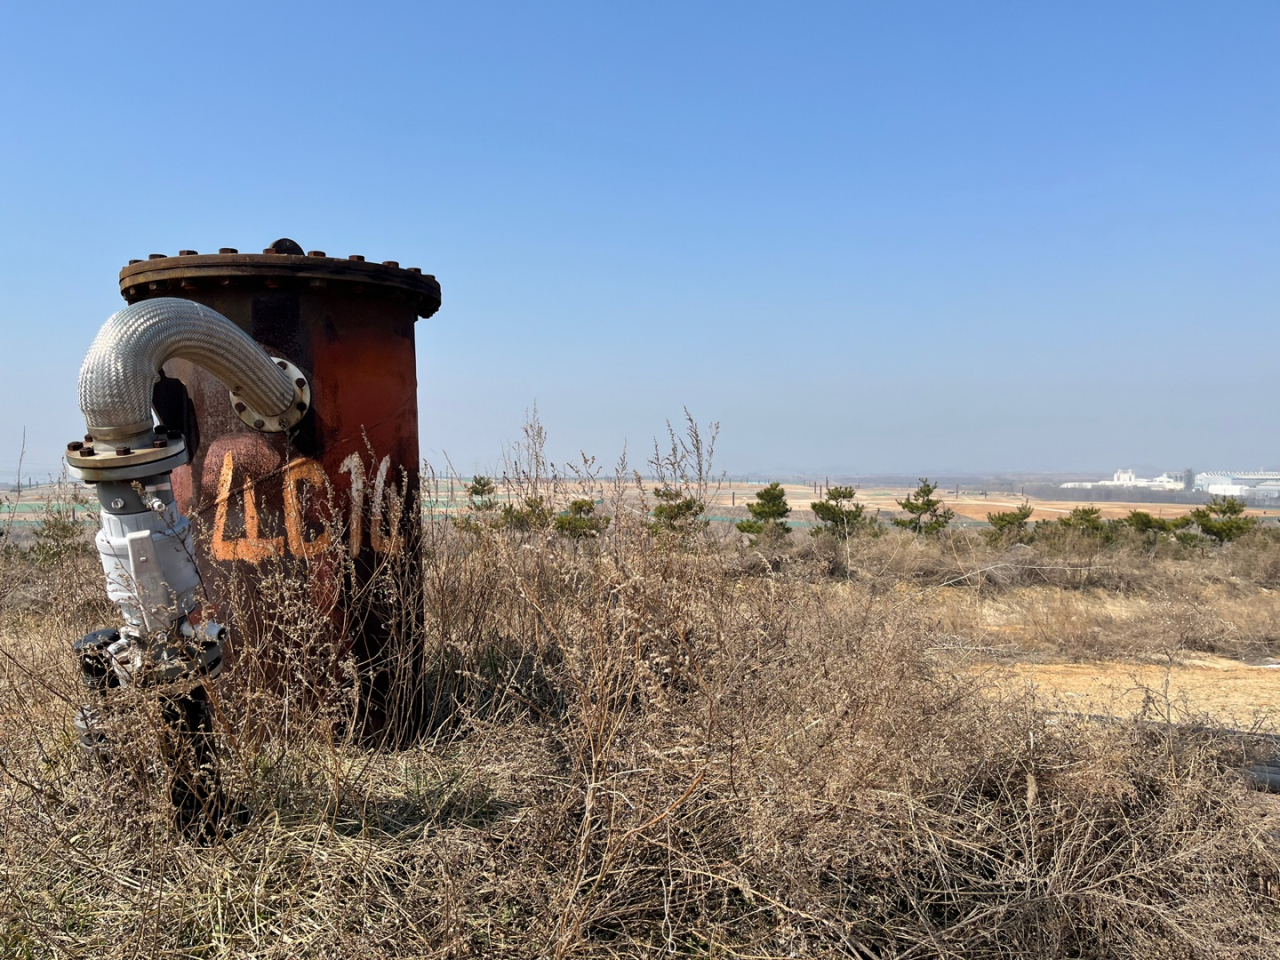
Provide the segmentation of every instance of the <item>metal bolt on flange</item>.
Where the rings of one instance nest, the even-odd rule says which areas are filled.
[[[188,461],[187,452],[181,434],[174,438],[165,438],[166,431],[158,431],[144,446],[137,448],[129,446],[105,447],[99,452],[91,445],[85,444],[78,450],[67,449],[66,461],[74,476],[89,482],[136,479],[168,471]]]
[[[330,256],[325,250],[305,250],[295,241],[283,237],[264,249],[260,256],[256,250],[241,252],[235,247],[218,247],[216,253],[184,249],[172,254],[155,254],[156,260],[132,263],[120,273],[121,294],[131,303],[151,297],[172,295],[170,291],[183,291],[178,295],[199,301],[208,290],[220,287],[260,287],[310,290],[324,296],[325,291],[339,285],[343,292],[362,297],[371,292],[380,298],[402,297],[412,302],[417,317],[430,317],[439,309],[439,287],[434,278],[420,268],[408,269],[397,265],[403,261],[373,261],[360,254]]]
[[[232,406],[240,421],[257,430],[270,433],[285,431],[295,426],[303,418],[310,404],[311,388],[303,371],[289,361],[278,357],[271,357],[277,366],[288,375],[294,390],[294,403],[282,411],[264,411],[254,410],[239,395],[240,386],[236,385],[230,392]]]

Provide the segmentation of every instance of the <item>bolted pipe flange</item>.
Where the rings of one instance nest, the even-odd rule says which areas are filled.
[[[124,481],[167,473],[189,462],[188,452],[180,433],[154,435],[165,439],[151,441],[149,446],[135,449],[127,446],[113,447],[108,443],[101,444],[74,442],[68,445],[65,459],[72,476],[85,482]]]
[[[267,433],[278,433],[290,429],[302,420],[311,407],[311,390],[308,379],[300,368],[287,360],[277,357],[272,357],[273,361],[285,372],[293,383],[294,401],[284,412],[274,415],[268,415],[253,409],[233,389],[229,394],[233,409],[242,422],[260,432]]]

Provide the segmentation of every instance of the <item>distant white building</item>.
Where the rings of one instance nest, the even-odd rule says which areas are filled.
[[[1253,488],[1243,484],[1218,483],[1206,485],[1202,491],[1214,496],[1242,498],[1248,496],[1253,492]]]
[[[1280,472],[1266,471],[1212,471],[1196,474],[1194,481],[1194,489],[1211,495],[1236,497],[1273,498],[1280,496]]]
[[[1258,498],[1273,499],[1280,498],[1280,480],[1265,480],[1258,483],[1253,489],[1253,495]]]
[[[1138,478],[1132,469],[1121,469],[1116,471],[1112,480],[1068,482],[1061,484],[1061,488],[1072,489],[1115,488],[1131,488],[1158,491],[1181,491],[1184,487],[1184,480],[1182,476],[1173,476],[1167,473],[1152,479]]]

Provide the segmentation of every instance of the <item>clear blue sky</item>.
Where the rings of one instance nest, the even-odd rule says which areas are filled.
[[[536,400],[558,460],[583,448],[609,461],[627,440],[634,455],[683,407],[723,425],[719,466],[734,472],[907,472],[1260,466],[1280,464],[1277,374],[1280,346],[1280,3],[1254,3],[567,3],[118,5],[9,3],[0,8],[0,405],[0,475],[11,475],[25,425],[30,473],[55,472],[63,442],[82,433],[75,391],[79,363],[99,325],[120,305],[115,274],[129,258],[184,248],[257,250],[283,235],[312,248],[420,266],[441,279],[445,306],[418,330],[423,455],[469,470],[492,464]]]

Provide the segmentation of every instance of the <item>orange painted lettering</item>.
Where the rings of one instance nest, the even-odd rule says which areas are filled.
[[[284,548],[284,537],[261,538],[259,528],[259,520],[252,479],[246,480],[242,492],[245,533],[243,537],[227,538],[225,534],[228,506],[231,496],[234,477],[234,457],[232,451],[227,451],[222,464],[212,536],[212,547],[215,558],[222,561],[241,560],[256,563],[269,557],[281,555]]]

